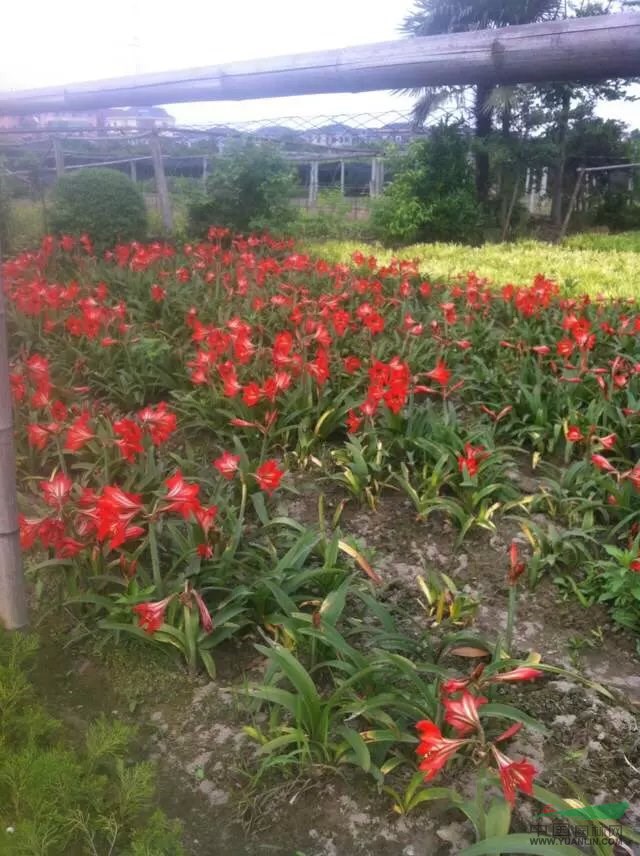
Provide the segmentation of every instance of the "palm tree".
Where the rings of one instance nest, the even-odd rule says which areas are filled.
[[[416,0],[415,10],[405,19],[402,30],[413,36],[424,36],[510,26],[535,22],[557,17],[564,5],[565,0]],[[491,105],[491,96],[494,88],[491,84],[479,83],[473,87],[473,115],[475,136],[479,144],[476,151],[476,185],[479,202],[487,202],[490,184],[489,155],[483,145],[491,134],[493,109]],[[463,88],[430,87],[418,91],[420,96],[414,108],[414,121],[421,125],[435,106],[454,96],[460,97]]]

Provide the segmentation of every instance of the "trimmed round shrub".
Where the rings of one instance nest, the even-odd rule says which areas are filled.
[[[51,216],[51,226],[55,233],[76,235],[87,232],[98,249],[110,247],[118,243],[144,239],[147,232],[147,214],[143,196],[130,179],[120,171],[108,169],[83,169],[59,179],[54,188]]]

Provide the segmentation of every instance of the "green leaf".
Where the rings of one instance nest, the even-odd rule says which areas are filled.
[[[478,708],[478,712],[481,718],[486,717],[493,717],[510,719],[516,722],[520,722],[532,729],[544,734],[548,733],[547,729],[542,723],[518,709],[509,705],[498,703],[489,703]]]
[[[359,732],[346,726],[341,726],[337,731],[342,735],[353,750],[358,765],[362,768],[364,772],[369,772],[371,765],[371,759],[369,749]]]
[[[508,835],[511,823],[511,807],[507,801],[503,799],[496,799],[491,803],[485,817],[485,831],[488,838],[503,836]]]
[[[557,844],[538,844],[533,842],[536,836],[528,833],[520,833],[491,838],[475,844],[461,852],[458,856],[501,856],[501,854],[518,854],[518,856],[525,856],[525,854],[537,854],[537,856],[584,856],[583,852],[569,845]]]

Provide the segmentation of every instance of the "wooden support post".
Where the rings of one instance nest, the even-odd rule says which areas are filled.
[[[202,183],[204,188],[206,189],[208,174],[208,160],[207,156],[203,156],[202,161]]]
[[[58,138],[53,138],[53,148],[54,152],[56,176],[59,178],[63,176],[65,171],[63,146],[62,145],[62,140]]]
[[[153,164],[157,192],[165,235],[171,235],[173,231],[173,222],[170,199],[164,166],[160,141],[159,136],[154,133],[149,138],[149,143]]]
[[[131,181],[135,183],[137,180],[137,172],[136,161],[132,160],[130,162],[130,175]]]
[[[584,168],[578,168],[578,175],[564,220],[557,240],[560,242],[565,238],[570,223],[571,217],[575,208],[579,192],[583,182],[585,174]]]
[[[381,158],[373,157],[371,163],[370,197],[374,198],[379,196],[382,194],[384,181],[383,162]]]
[[[344,196],[345,194],[345,161],[341,159],[340,164],[340,187],[341,195]]]
[[[15,630],[26,626],[28,622],[27,599],[20,550],[16,482],[16,470],[12,405],[9,375],[8,348],[8,337],[6,319],[5,299],[0,266],[0,623],[6,630]]]
[[[309,208],[315,208],[317,201],[319,182],[319,160],[315,160],[310,163],[309,195],[308,200]]]

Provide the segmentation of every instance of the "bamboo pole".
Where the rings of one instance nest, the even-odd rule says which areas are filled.
[[[164,166],[160,140],[157,134],[153,134],[149,139],[149,144],[152,157],[156,184],[156,189],[158,196],[165,234],[170,236],[173,231],[173,220],[170,199]]]
[[[27,599],[20,550],[16,483],[16,469],[12,404],[9,376],[7,317],[0,256],[0,623],[6,630],[14,630],[27,626],[28,620]]]
[[[585,174],[585,170],[579,167],[578,171],[578,175],[564,220],[557,240],[560,242],[565,238],[576,203],[578,196]]]
[[[0,115],[14,115],[48,111],[87,110],[121,106],[171,104],[180,102],[237,100],[322,93],[370,91],[428,86],[482,84],[489,85],[549,81],[598,80],[638,76],[640,49],[640,13],[625,13],[556,20],[519,26],[412,38],[305,54],[299,54],[176,71],[140,75],[31,90],[0,92]]]
[[[53,147],[55,163],[55,169],[57,178],[64,176],[65,170],[64,154],[62,140],[58,138],[53,138]]]

